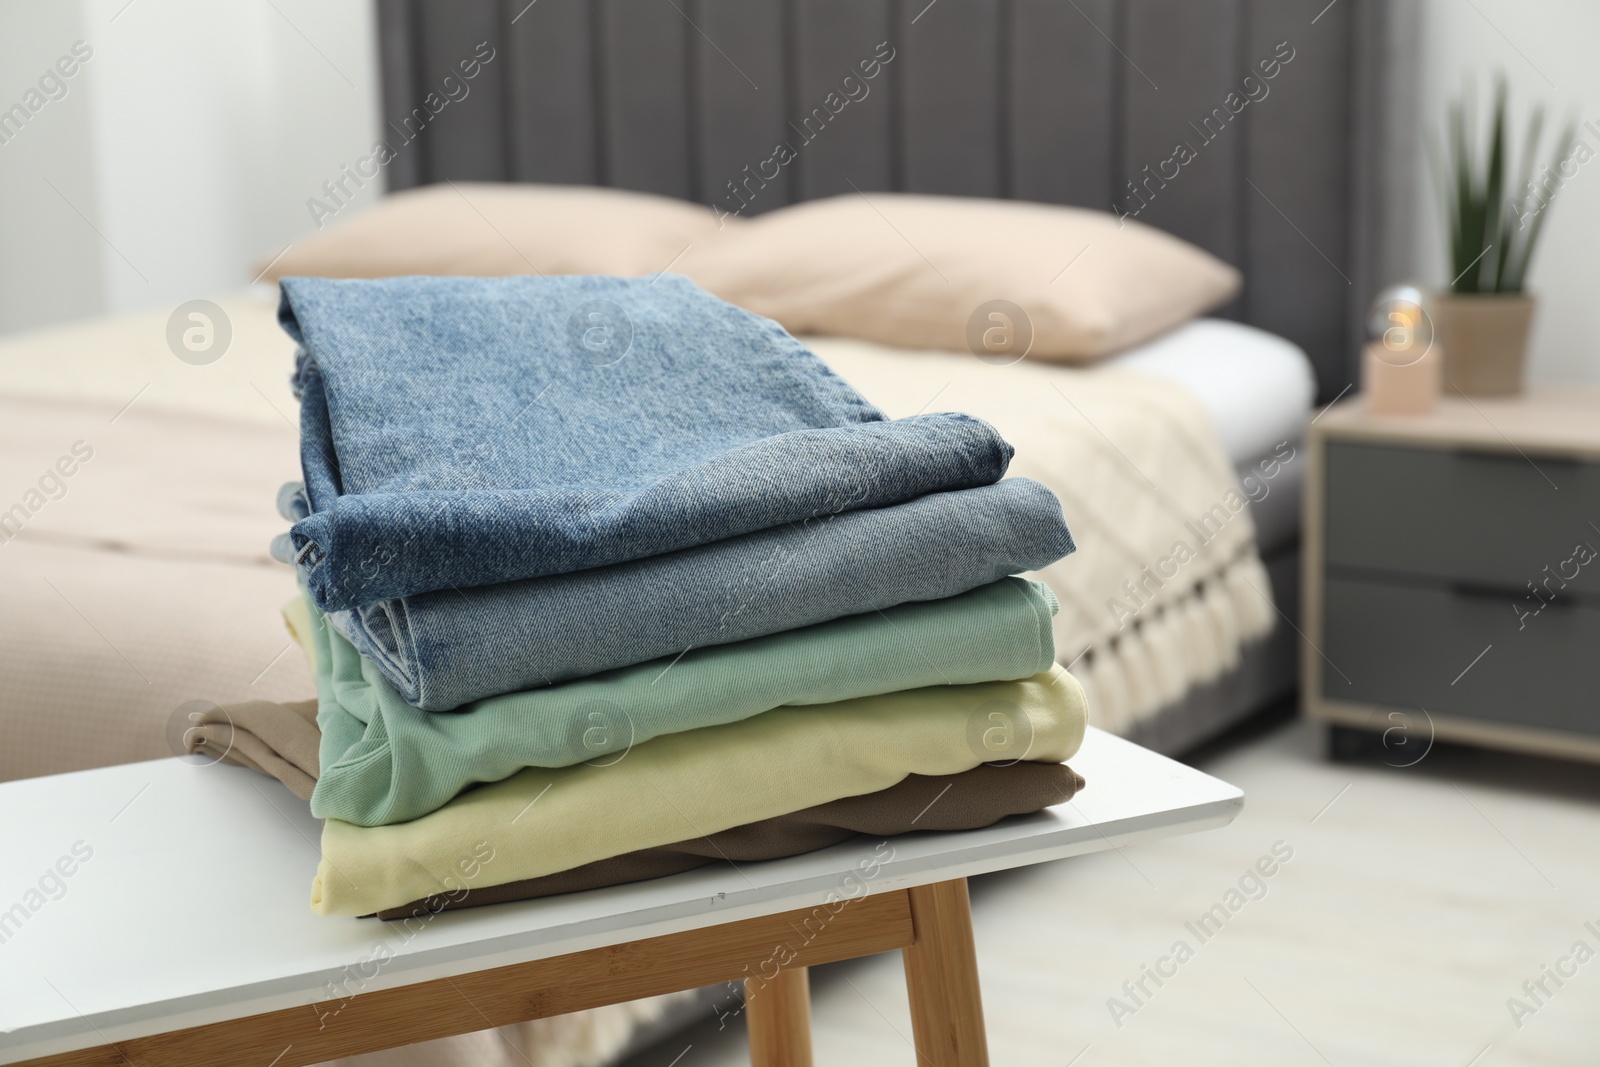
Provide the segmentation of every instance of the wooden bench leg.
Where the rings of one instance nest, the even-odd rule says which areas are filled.
[[[748,1032],[752,1067],[813,1067],[808,970],[804,967],[792,967],[779,971],[775,979],[755,985],[750,981],[746,981],[746,1009],[748,1013]]]
[[[909,889],[909,894],[914,930],[914,943],[902,949],[919,1067],[985,1067],[989,1064],[967,884],[964,878]]]

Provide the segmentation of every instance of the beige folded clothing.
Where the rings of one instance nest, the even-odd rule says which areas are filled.
[[[190,753],[225,760],[274,777],[302,799],[309,801],[318,777],[320,732],[316,722],[317,700],[288,703],[257,701],[213,707],[200,712],[196,724],[184,733],[184,740]]]

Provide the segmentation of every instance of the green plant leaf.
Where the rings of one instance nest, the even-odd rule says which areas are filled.
[[[1501,209],[1505,172],[1505,123],[1507,100],[1507,87],[1503,76],[1497,80],[1492,116],[1491,134],[1485,163],[1486,173],[1482,199],[1483,221],[1481,244],[1474,254],[1481,257],[1476,276],[1481,291],[1500,291],[1501,281],[1498,258],[1488,254],[1501,240],[1502,213]]]
[[[1434,166],[1444,214],[1452,276],[1450,290],[1460,293],[1520,293],[1559,184],[1541,183],[1535,169],[1545,124],[1545,108],[1534,107],[1522,145],[1516,183],[1511,186],[1511,126],[1507,81],[1501,73],[1495,79],[1493,99],[1480,155],[1475,120],[1476,84],[1469,78],[1460,97],[1447,105],[1444,144],[1436,151],[1430,141],[1430,161]],[[1557,171],[1576,145],[1577,120],[1571,121],[1555,143],[1551,169]]]
[[[1545,220],[1551,209],[1557,189],[1552,189],[1541,210],[1531,222],[1519,257],[1512,262],[1508,291],[1518,292],[1522,290],[1527,272]],[[1551,169],[1558,174],[1560,165],[1576,143],[1576,121],[1569,123],[1555,143]]]
[[[1524,221],[1530,210],[1530,206],[1540,203],[1532,187],[1537,148],[1542,134],[1545,112],[1542,105],[1534,110],[1525,140],[1518,184],[1514,187],[1516,191],[1508,200],[1508,208],[1516,220],[1514,229],[1509,224],[1501,229],[1504,235],[1497,254],[1499,259],[1498,272],[1502,278],[1511,279],[1510,266],[1514,249],[1526,246],[1528,224]]]
[[[1473,177],[1467,141],[1465,105],[1458,101],[1450,107],[1449,136],[1455,181],[1453,208],[1454,222],[1452,228],[1453,243],[1451,251],[1453,286],[1459,292],[1475,291],[1464,277],[1476,252],[1477,230],[1475,223]],[[1470,253],[1464,251],[1470,247],[1475,249]]]

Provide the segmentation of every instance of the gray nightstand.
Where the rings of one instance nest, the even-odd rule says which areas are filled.
[[[1340,728],[1401,732],[1419,755],[1430,737],[1600,761],[1600,390],[1567,388],[1508,399],[1449,397],[1427,417],[1376,416],[1356,400],[1326,410],[1310,427],[1305,529],[1303,707],[1307,717],[1329,723],[1336,751],[1350,738]]]

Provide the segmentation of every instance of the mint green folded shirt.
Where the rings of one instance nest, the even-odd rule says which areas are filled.
[[[364,826],[393,824],[421,817],[441,807],[471,784],[504,780],[526,767],[559,768],[586,762],[601,765],[622,760],[631,747],[654,737],[738,721],[781,706],[822,704],[915,688],[1023,679],[1049,669],[1055,656],[1050,620],[1059,605],[1047,586],[1011,577],[950,598],[912,603],[742,642],[713,646],[545,688],[479,700],[447,713],[415,709],[309,604],[299,635],[315,670],[319,696],[320,772],[310,805],[315,815]]]

